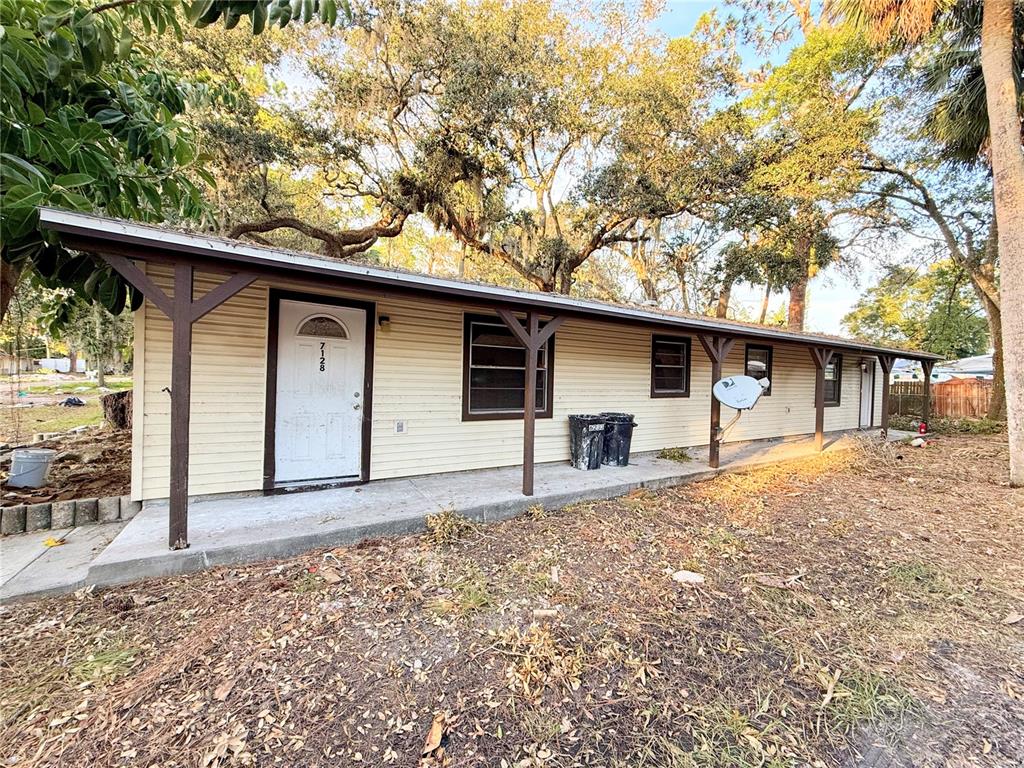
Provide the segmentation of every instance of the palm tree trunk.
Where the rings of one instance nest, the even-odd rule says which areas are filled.
[[[981,60],[986,89],[986,98],[989,120],[996,215],[999,225],[1001,327],[1003,344],[1010,456],[1010,486],[1024,486],[1024,155],[1021,150],[1020,125],[1013,69],[1013,0],[984,0],[981,42]]]

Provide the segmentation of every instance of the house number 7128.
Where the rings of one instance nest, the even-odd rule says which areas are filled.
[[[320,342],[320,349],[319,369],[320,373],[325,371],[325,365],[326,361],[325,356],[325,342]]]

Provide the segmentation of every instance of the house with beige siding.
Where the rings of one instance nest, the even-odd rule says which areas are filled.
[[[725,376],[745,374],[770,380],[770,388],[725,436],[729,442],[814,434],[820,446],[824,433],[887,428],[888,375],[897,356],[932,366],[935,356],[832,337],[415,274],[53,209],[41,210],[42,225],[58,233],[67,247],[98,255],[147,298],[135,315],[135,377],[132,497],[144,501],[170,499],[170,545],[186,547],[188,497],[244,493],[268,493],[447,472],[522,465],[525,493],[532,493],[534,464],[569,460],[569,414],[617,411],[635,414],[634,452],[707,445],[709,464],[717,466],[722,413],[711,386]]]

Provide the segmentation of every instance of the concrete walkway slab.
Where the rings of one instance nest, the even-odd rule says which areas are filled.
[[[700,480],[722,472],[735,471],[814,455],[813,438],[801,437],[722,445],[722,469],[715,471],[706,467],[706,448],[690,449],[693,462],[675,462],[647,454],[636,455],[628,467],[602,467],[599,471],[581,472],[564,463],[541,464],[536,467],[535,496],[523,497],[521,467],[512,467],[377,481],[365,485],[264,496],[227,497],[192,501],[189,511],[189,550],[170,551],[167,544],[168,512],[166,504],[149,504],[93,559],[73,545],[81,530],[111,530],[115,526],[105,525],[71,531],[67,544],[39,557],[2,588],[0,598],[57,591],[62,583],[67,591],[84,583],[104,586],[198,571],[207,567],[289,557],[314,549],[352,544],[371,538],[424,531],[426,516],[448,508],[478,522],[506,519],[539,504],[551,510],[574,502],[616,497],[640,488],[660,488]],[[854,443],[849,433],[827,435],[826,451],[844,450]],[[902,439],[906,433],[890,432],[890,440]]]
[[[419,492],[409,480],[389,480],[358,486],[255,497],[225,498],[192,502],[189,508],[189,549],[173,551],[167,548],[168,512],[167,505],[147,505],[127,526],[121,535],[94,561],[89,571],[88,582],[100,585],[124,583],[154,576],[169,576],[196,571],[209,566],[287,557],[312,549],[354,543],[371,537],[400,534],[423,529],[425,515],[438,512],[442,507]]]
[[[46,530],[3,537],[0,541],[0,588],[8,582],[46,552],[49,548],[45,546],[43,542],[50,538],[61,540],[65,538],[71,529]]]
[[[582,472],[565,463],[543,464],[536,466],[533,497],[522,496],[522,467],[511,467],[489,470],[413,477],[411,482],[425,495],[435,501],[440,507],[454,510],[465,516],[481,522],[504,519],[518,514],[535,505],[553,509],[575,502],[618,496],[642,487],[657,488],[689,481],[715,474],[704,463],[695,459],[692,463],[663,460],[652,454],[641,454],[633,457],[628,467],[603,467],[599,470]]]
[[[7,547],[17,550],[37,548],[38,553],[27,565],[0,586],[0,603],[15,599],[25,599],[73,591],[85,585],[90,564],[117,536],[127,524],[122,522],[101,525],[81,526],[64,532],[44,531],[7,537],[0,544],[6,556]],[[55,547],[46,547],[41,543],[48,537],[60,538],[62,533],[65,544]],[[32,537],[32,542],[23,544],[19,539]]]

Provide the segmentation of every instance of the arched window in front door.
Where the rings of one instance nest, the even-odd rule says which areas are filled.
[[[349,339],[349,334],[340,321],[332,317],[324,315],[317,315],[308,318],[301,323],[297,333],[298,336],[321,338],[330,338]]]

